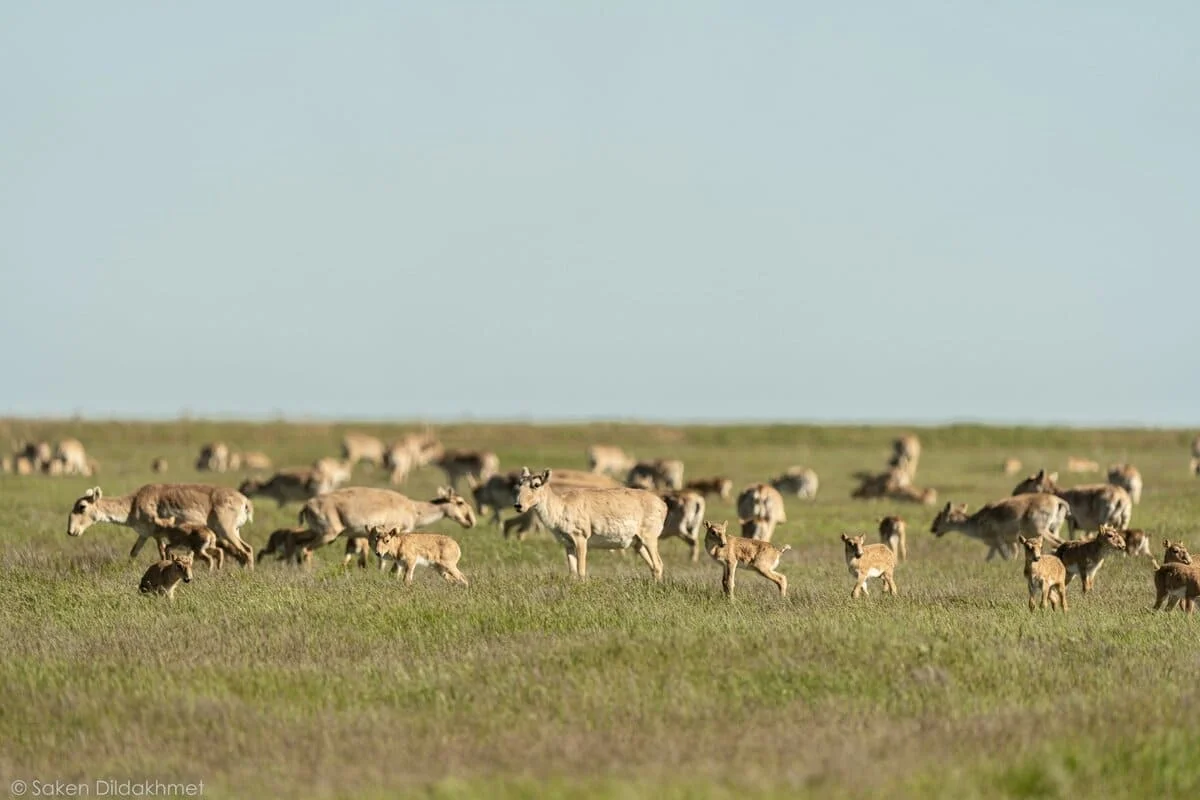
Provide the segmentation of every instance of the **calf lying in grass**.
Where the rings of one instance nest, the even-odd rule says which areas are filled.
[[[405,585],[411,584],[417,566],[429,565],[449,582],[457,582],[467,587],[470,583],[457,566],[461,556],[461,549],[458,543],[450,537],[439,534],[386,530],[381,526],[367,529],[374,544],[374,552],[381,561],[391,560],[395,562],[395,573],[398,578],[403,567]]]
[[[848,536],[843,533],[841,537],[844,545],[846,563],[850,573],[856,580],[851,596],[855,598],[869,594],[866,584],[870,578],[882,577],[886,591],[893,595],[898,594],[893,575],[896,563],[895,553],[885,544],[875,544],[865,545],[865,535]]]
[[[162,560],[150,566],[144,574],[139,585],[139,591],[144,594],[155,593],[166,596],[173,602],[175,589],[179,582],[191,582],[193,576],[191,555],[178,555]]]
[[[723,589],[727,596],[732,597],[735,584],[735,574],[739,563],[754,570],[777,585],[781,596],[786,596],[788,577],[775,571],[783,554],[792,548],[787,545],[779,547],[762,540],[727,535],[727,522],[711,523],[705,521],[705,549],[713,559],[724,566]]]
[[[1027,538],[1022,536],[1017,539],[1025,553],[1025,565],[1024,572],[1029,592],[1029,608],[1031,612],[1040,606],[1043,610],[1049,601],[1051,611],[1057,606],[1063,612],[1067,612],[1066,586],[1068,575],[1067,569],[1062,560],[1056,556],[1042,553],[1043,537]]]

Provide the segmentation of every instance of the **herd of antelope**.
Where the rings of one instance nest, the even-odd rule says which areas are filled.
[[[344,564],[368,565],[371,555],[410,584],[417,566],[429,566],[450,582],[469,585],[458,566],[462,548],[453,538],[420,529],[447,518],[469,530],[486,513],[508,539],[543,527],[563,546],[570,575],[586,579],[589,550],[635,550],[657,581],[664,577],[659,541],[676,536],[690,545],[693,562],[703,550],[723,568],[722,591],[732,597],[737,567],[746,566],[772,582],[785,597],[789,580],[777,569],[789,547],[770,543],[776,527],[787,521],[784,498],[815,499],[820,484],[815,471],[793,466],[771,481],[748,485],[735,499],[741,536],[729,534],[726,522],[706,521],[706,495],[733,500],[733,481],[718,476],[684,482],[684,464],[677,460],[638,461],[617,447],[597,445],[588,449],[589,471],[562,469],[501,473],[495,453],[446,450],[429,432],[411,435],[389,446],[373,436],[347,434],[340,458],[321,458],[310,466],[280,469],[268,478],[247,478],[238,489],[200,484],[151,483],[130,494],[112,497],[95,487],[76,500],[69,515],[68,536],[78,536],[96,522],[129,526],[138,534],[129,556],[136,558],[149,538],[156,541],[159,559],[142,577],[140,591],[173,596],[178,583],[192,581],[194,559],[220,570],[227,554],[247,568],[269,555],[299,565],[310,564],[313,551],[340,538],[345,542]],[[1151,557],[1149,535],[1130,526],[1133,506],[1141,501],[1142,478],[1135,466],[1120,464],[1108,469],[1108,482],[1065,488],[1043,469],[1018,483],[1011,495],[975,510],[948,502],[936,513],[930,530],[938,537],[955,530],[987,546],[986,559],[1024,557],[1030,608],[1068,609],[1066,586],[1078,575],[1083,593],[1092,592],[1100,566],[1111,553]],[[842,534],[845,562],[854,582],[851,597],[866,595],[868,580],[880,577],[886,592],[896,594],[895,568],[907,558],[906,521],[889,515],[878,521],[879,543],[867,544],[865,535]],[[895,440],[885,471],[855,473],[860,485],[850,495],[857,499],[884,498],[927,505],[936,505],[937,490],[914,485],[921,454],[920,440],[910,435]],[[1182,606],[1190,613],[1200,592],[1200,564],[1193,565],[1184,543],[1164,541],[1164,563],[1154,562],[1155,608]],[[46,442],[23,445],[3,466],[25,473],[93,475],[96,467],[77,440],[67,439],[52,447]],[[414,500],[395,490],[346,485],[361,462],[388,470],[392,484],[402,484],[413,470],[432,465],[444,471],[448,484],[427,501]],[[280,505],[299,503],[298,526],[274,531],[257,555],[240,533],[253,518],[253,497],[268,497]],[[220,442],[204,446],[195,465],[199,471],[270,470],[271,460],[262,453],[236,453]],[[1096,462],[1071,457],[1068,472],[1098,471]],[[1189,469],[1200,476],[1200,436],[1195,437]],[[1021,462],[1009,458],[1002,466],[1007,475],[1019,473]],[[464,480],[472,493],[474,506],[457,491]],[[165,473],[167,462],[156,458],[151,469]],[[517,514],[506,521],[500,511],[512,508]]]

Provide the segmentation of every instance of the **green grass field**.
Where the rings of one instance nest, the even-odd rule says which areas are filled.
[[[155,455],[170,459],[166,480],[239,484],[243,474],[199,476],[190,468],[200,445],[209,439],[267,452],[281,467],[336,453],[345,426],[211,423],[44,423],[0,421],[0,441],[77,436],[102,466],[97,478],[0,477],[0,793],[13,781],[123,779],[205,783],[205,797],[389,797],[402,793],[440,797],[859,797],[1184,797],[1200,793],[1200,619],[1150,612],[1154,593],[1147,559],[1107,561],[1088,597],[1072,583],[1069,615],[1029,614],[1020,562],[983,562],[984,548],[955,533],[939,540],[928,533],[935,509],[849,500],[854,469],[882,467],[897,430],[866,427],[445,426],[437,431],[446,446],[494,449],[504,468],[583,467],[587,444],[618,443],[641,457],[682,457],[690,477],[727,473],[739,487],[802,463],[819,471],[822,491],[815,501],[788,500],[788,520],[774,538],[793,547],[781,566],[792,584],[785,601],[759,576],[740,570],[735,602],[720,594],[720,568],[707,559],[693,566],[680,540],[664,541],[665,581],[657,586],[635,554],[592,553],[587,583],[569,580],[561,548],[543,533],[517,544],[490,527],[435,526],[460,541],[469,590],[447,584],[424,568],[411,588],[373,570],[341,569],[341,542],[319,552],[311,573],[269,562],[250,573],[233,564],[179,588],[175,604],[138,595],[138,578],[154,558],[152,545],[132,564],[130,529],[97,524],[76,540],[65,535],[70,504],[91,484],[118,495],[155,480],[148,467]],[[1200,481],[1186,474],[1191,432],[963,427],[918,429],[924,449],[916,482],[973,507],[1009,494],[1015,481],[999,469],[1005,456],[1062,471],[1063,484],[1104,480],[1063,472],[1068,454],[1138,465],[1147,486],[1132,525],[1168,537],[1199,545]],[[890,512],[909,520],[909,560],[896,570],[901,595],[853,601],[838,534],[875,531],[875,520]],[[273,528],[294,524],[297,509],[261,499],[243,536],[258,549]],[[442,474],[431,469],[416,472],[402,491],[427,500]],[[397,439],[403,426],[355,425],[352,429]],[[710,497],[708,518],[734,520],[732,506]],[[354,483],[385,486],[385,474],[362,467]]]

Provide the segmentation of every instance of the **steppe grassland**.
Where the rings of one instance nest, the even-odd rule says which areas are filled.
[[[562,550],[541,533],[518,545],[489,527],[434,526],[460,541],[470,589],[451,586],[424,570],[410,589],[376,571],[341,570],[341,542],[321,551],[310,573],[266,562],[252,573],[233,567],[180,588],[173,606],[135,591],[152,549],[130,564],[131,531],[101,524],[74,540],[64,534],[70,503],[94,483],[113,495],[158,479],[238,484],[243,474],[199,476],[190,468],[200,444],[213,439],[268,453],[279,467],[336,453],[342,431],[353,429],[398,439],[405,427],[210,423],[38,423],[0,422],[0,441],[77,436],[102,466],[98,478],[0,477],[0,780],[122,778],[205,781],[206,796],[525,796],[589,793],[598,796],[870,796],[885,791],[907,796],[1186,796],[1200,791],[1200,619],[1153,613],[1149,562],[1118,558],[1106,564],[1086,599],[1073,582],[1069,615],[1029,614],[1020,562],[983,563],[984,548],[952,533],[939,541],[927,532],[933,508],[849,500],[853,470],[881,468],[897,429],[853,427],[447,426],[437,431],[447,446],[494,449],[504,467],[584,467],[584,447],[593,442],[620,444],[641,457],[682,457],[689,477],[728,473],[739,487],[804,463],[821,474],[816,502],[792,501],[775,541],[793,546],[780,567],[791,579],[788,599],[755,575],[744,575],[732,604],[720,595],[720,568],[707,559],[693,566],[678,539],[663,542],[666,582],[655,586],[637,556],[596,553],[586,585],[568,581]],[[1147,482],[1133,525],[1200,547],[1200,481],[1186,475],[1190,432],[1088,431],[961,427],[918,430],[924,447],[917,483],[938,488],[940,500],[978,504],[1007,495],[1015,481],[1000,469],[1007,456],[1061,471],[1065,482],[1101,481],[1103,476],[1065,476],[1067,455],[1135,463]],[[838,533],[875,530],[875,520],[892,512],[909,520],[909,560],[896,570],[901,596],[852,601]],[[295,510],[263,500],[244,535],[257,548],[275,527],[295,524]],[[442,475],[429,469],[416,472],[403,491],[430,498]],[[709,519],[734,519],[732,506],[710,496]],[[354,482],[384,486],[385,474],[361,467]],[[149,471],[153,457],[167,456],[172,470],[160,479]]]

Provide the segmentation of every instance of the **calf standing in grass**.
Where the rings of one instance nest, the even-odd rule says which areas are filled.
[[[881,577],[886,591],[894,596],[898,593],[894,580],[894,571],[896,564],[896,556],[888,546],[883,544],[875,544],[865,545],[865,535],[848,536],[842,533],[841,538],[844,544],[846,563],[850,573],[856,580],[851,596],[855,598],[869,594],[866,583],[870,578]]]
[[[1154,577],[1156,592],[1156,599],[1154,610],[1160,609],[1167,600],[1166,611],[1172,610],[1182,601],[1184,610],[1188,613],[1192,613],[1197,597],[1200,597],[1200,566],[1191,564],[1175,563],[1166,563],[1156,569]]]
[[[212,572],[214,565],[218,570],[223,567],[225,552],[217,544],[218,538],[214,531],[203,524],[179,522],[172,518],[153,521],[154,530],[152,534],[158,544],[160,559],[167,559],[170,547],[185,548],[191,551],[193,557],[204,561]]]
[[[898,516],[888,516],[879,520],[879,532],[882,543],[887,545],[900,561],[906,560],[907,556],[906,545],[906,522]]]
[[[705,548],[711,557],[724,566],[723,589],[725,594],[732,598],[735,585],[735,574],[739,563],[754,570],[777,585],[781,596],[786,596],[788,580],[786,576],[775,571],[783,554],[792,548],[787,545],[777,547],[765,541],[727,535],[727,522],[716,524],[705,522]]]
[[[1057,556],[1042,554],[1042,537],[1028,539],[1020,536],[1018,540],[1025,553],[1025,563],[1024,574],[1026,578],[1029,592],[1029,608],[1032,613],[1039,606],[1044,609],[1049,601],[1051,612],[1057,605],[1064,614],[1067,610],[1066,585],[1068,577],[1066,566]]]
[[[1125,552],[1126,543],[1120,533],[1114,528],[1102,525],[1096,537],[1085,540],[1063,542],[1054,553],[1063,563],[1067,571],[1065,582],[1069,583],[1074,575],[1080,575],[1083,590],[1085,594],[1093,588],[1095,577],[1109,552]]]
[[[1165,538],[1163,542],[1164,552],[1164,564],[1175,563],[1190,565],[1192,562],[1188,549],[1183,541],[1174,544]],[[1152,557],[1152,562],[1156,571],[1160,565]]]
[[[139,591],[144,594],[155,593],[167,596],[173,602],[175,589],[180,581],[190,583],[193,577],[192,566],[192,555],[187,555],[174,555],[167,559],[161,560],[150,566],[144,574],[139,585]]]
[[[461,556],[461,549],[458,543],[450,537],[438,534],[387,530],[381,525],[368,529],[374,544],[374,552],[381,561],[392,560],[395,564],[395,573],[398,578],[403,568],[405,584],[410,586],[417,566],[430,566],[449,582],[457,582],[467,587],[470,583],[457,566]]]

